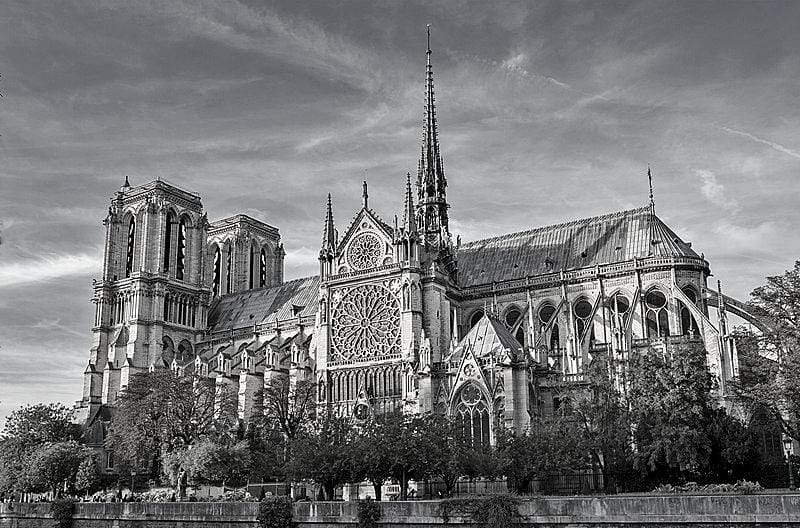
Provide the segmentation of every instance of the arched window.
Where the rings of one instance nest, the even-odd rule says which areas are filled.
[[[259,277],[259,286],[262,287],[266,286],[267,280],[267,260],[266,249],[262,247],[260,254]]]
[[[583,337],[592,325],[592,315],[593,305],[586,299],[581,299],[575,303],[573,307],[573,312],[575,319],[576,333],[579,339],[582,339]]]
[[[180,362],[183,363],[194,359],[193,348],[191,344],[188,340],[184,339],[179,343],[177,350],[177,357]]]
[[[256,249],[254,243],[251,243],[249,255],[249,286],[248,284],[249,289],[253,289],[255,281],[255,257]]]
[[[553,321],[550,331],[550,338],[548,344],[549,352],[557,351],[560,347],[559,330],[558,324],[554,320],[556,313],[556,309],[553,304],[547,303],[540,308],[538,313],[538,317],[542,330]]]
[[[647,335],[652,338],[661,337],[668,337],[670,334],[668,309],[667,308],[667,299],[664,293],[656,289],[649,291],[645,297]]]
[[[166,220],[164,244],[163,267],[163,271],[167,273],[170,269],[171,253],[172,246],[173,232],[176,222],[174,213],[170,210],[166,216]]]
[[[162,339],[162,353],[161,358],[167,363],[171,363],[175,356],[174,344],[171,338],[165,335]]]
[[[683,335],[699,335],[699,329],[696,321],[689,308],[682,303],[680,303],[680,311],[681,329]],[[690,286],[685,286],[682,291],[695,307],[697,303],[697,292]]]
[[[221,253],[219,247],[215,246],[213,262],[213,295],[217,297],[220,293],[221,269]]]
[[[184,216],[180,221],[178,232],[178,242],[176,264],[176,278],[180,280],[184,280],[184,273],[186,265],[187,227],[187,220]]]
[[[129,277],[133,269],[134,261],[135,238],[136,232],[136,223],[134,217],[131,217],[129,222],[128,229],[127,245],[126,258],[125,277]]]
[[[483,318],[484,314],[483,310],[479,309],[474,312],[470,318],[470,322],[469,325],[471,329],[473,327]]]
[[[226,293],[230,293],[232,290],[232,245],[229,244],[227,249],[226,266]]]
[[[467,383],[459,392],[457,399],[458,403],[455,410],[455,417],[462,430],[465,439],[472,445],[477,447],[490,445],[490,411],[486,400],[480,389],[474,383]]]
[[[625,327],[626,317],[630,308],[630,302],[622,293],[617,292],[607,300],[607,304],[612,316],[612,327],[616,329],[621,329]]]
[[[512,306],[506,313],[504,318],[507,328],[512,332],[519,343],[523,345],[525,344],[525,334],[523,326],[522,313],[518,308]]]

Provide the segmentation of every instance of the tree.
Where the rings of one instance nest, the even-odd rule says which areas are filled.
[[[208,439],[204,439],[200,442],[184,448],[174,450],[164,455],[164,471],[177,486],[185,471],[187,480],[196,484],[207,483],[225,486],[240,486],[246,482],[250,469],[252,458],[245,442],[240,442],[229,446],[219,445]]]
[[[755,289],[751,294],[750,305],[764,324],[765,331],[758,335],[740,331],[737,342],[740,358],[745,364],[738,382],[734,384],[734,390],[740,401],[753,411],[758,407],[765,409],[780,426],[783,433],[800,442],[800,261],[796,261],[793,269],[786,271],[783,275],[767,277],[766,284]]]
[[[207,438],[229,446],[235,439],[238,424],[235,396],[225,385],[217,386],[214,380],[190,376],[180,376],[168,370],[157,370],[151,373],[137,373],[117,400],[117,411],[112,424],[108,440],[121,464],[133,470],[147,470],[154,479],[158,476],[162,457],[174,450],[185,449]],[[171,463],[183,459],[176,455],[170,459]]]
[[[353,456],[353,464],[354,480],[368,480],[373,486],[376,501],[381,501],[381,486],[392,476],[392,460],[387,446],[390,441],[388,436],[389,430],[386,426],[386,415],[379,415],[360,428],[354,441]]]
[[[501,428],[496,431],[496,448],[500,457],[503,471],[507,478],[509,489],[520,492],[526,492],[531,481],[544,479],[552,473],[572,469],[582,469],[586,464],[586,459],[573,425],[562,416],[546,420],[539,420],[532,422],[529,429],[521,434]]]
[[[354,435],[348,419],[336,416],[329,411],[319,418],[313,423],[302,429],[292,441],[290,450],[291,456],[287,466],[289,474],[298,479],[308,478],[316,482],[322,487],[326,500],[333,500],[336,486],[353,480],[353,468],[351,455],[354,445]]]
[[[652,348],[631,358],[628,371],[630,404],[635,431],[636,454],[635,464],[641,471],[675,483],[689,478],[696,479],[708,470],[712,445],[706,429],[712,408],[712,379],[706,363],[706,352],[701,342],[690,342],[669,345],[663,352]]]
[[[21,477],[25,491],[40,492],[51,492],[55,497],[59,497],[62,492],[75,488],[76,476],[83,465],[90,463],[95,463],[93,451],[73,440],[62,442],[45,443],[34,450],[27,463]]]
[[[623,475],[630,473],[633,456],[630,415],[622,396],[609,375],[608,362],[597,359],[585,368],[586,379],[590,382],[588,386],[572,384],[562,389],[562,401],[567,401],[580,439],[582,449],[589,453],[595,466],[602,472],[606,486],[610,485],[615,475]]]
[[[266,382],[261,396],[265,412],[268,417],[274,419],[287,440],[293,440],[298,434],[314,417],[317,386],[313,381],[309,380],[292,381],[287,378],[275,378]]]
[[[23,473],[35,450],[47,443],[75,441],[80,437],[80,428],[72,422],[73,416],[72,410],[60,404],[39,404],[24,406],[8,415],[3,431],[0,435],[0,492],[25,491],[22,483]]]
[[[417,472],[427,477],[440,478],[444,483],[447,497],[451,496],[457,480],[469,471],[468,462],[477,462],[478,458],[476,450],[465,436],[462,426],[449,416],[427,415],[418,422],[420,439],[425,443],[419,446],[422,471]],[[477,469],[477,465],[472,467]]]
[[[430,448],[429,439],[425,433],[425,418],[417,415],[409,416],[404,414],[400,411],[385,414],[384,421],[385,433],[388,440],[385,449],[390,453],[391,476],[400,483],[400,498],[404,501],[407,497],[408,483],[411,478],[424,478],[428,470],[426,462],[422,456]]]

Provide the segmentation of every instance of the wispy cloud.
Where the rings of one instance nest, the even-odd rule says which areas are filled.
[[[777,151],[781,152],[797,159],[800,159],[800,152],[789,148],[778,143],[761,138],[749,133],[725,127],[717,127],[720,129],[731,134],[732,134],[747,138],[758,143],[768,146]]]
[[[0,263],[0,288],[30,283],[42,282],[59,278],[91,273],[97,273],[102,267],[102,259],[95,255],[83,254],[76,254],[72,255],[61,255],[8,263]]]
[[[724,184],[720,183],[715,173],[709,170],[701,169],[696,169],[694,172],[700,179],[702,183],[700,189],[704,197],[712,203],[725,209],[734,209],[738,207],[738,202],[726,195]]]

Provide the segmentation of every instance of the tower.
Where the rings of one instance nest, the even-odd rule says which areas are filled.
[[[153,368],[166,368],[173,358],[190,358],[193,354],[193,343],[205,327],[210,297],[204,282],[204,253],[208,225],[199,196],[158,180],[133,188],[126,177],[125,183],[113,197],[105,220],[106,234],[102,279],[94,281],[95,318],[89,364],[84,375],[83,404],[114,404],[118,393],[134,373]]]

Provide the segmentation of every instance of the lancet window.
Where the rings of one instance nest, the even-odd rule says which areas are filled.
[[[128,226],[127,247],[126,254],[125,277],[129,277],[133,269],[134,261],[135,238],[136,232],[136,224],[135,220],[132,216]]]
[[[259,279],[259,283],[260,287],[266,286],[267,280],[267,260],[266,249],[262,247],[260,254]]]
[[[490,411],[487,401],[480,389],[473,383],[468,383],[459,391],[454,416],[461,428],[465,439],[472,445],[477,447],[490,445],[490,426],[491,422]]]
[[[180,220],[178,231],[178,241],[176,263],[176,278],[180,280],[184,280],[184,273],[186,265],[187,234],[187,221],[185,217]]]
[[[645,297],[647,335],[652,338],[661,337],[667,337],[670,335],[669,318],[666,294],[656,289],[649,291]]]
[[[168,272],[170,269],[173,232],[176,222],[174,213],[170,210],[166,216],[166,220],[164,244],[163,267],[164,272]]]
[[[699,335],[699,329],[696,321],[689,308],[681,303],[680,315],[681,325],[683,335]],[[697,294],[693,287],[686,286],[681,290],[691,302],[692,304],[697,305]]]
[[[215,247],[213,261],[213,277],[212,281],[213,287],[213,295],[217,297],[220,293],[221,269],[221,253],[219,247]]]
[[[515,337],[520,344],[525,345],[525,335],[522,314],[518,308],[514,307],[507,311],[504,318],[506,327],[513,332]]]
[[[230,293],[232,290],[232,247],[230,244],[227,249],[226,264],[226,293]]]
[[[592,317],[593,305],[586,299],[581,299],[575,303],[573,307],[573,313],[575,317],[575,328],[577,336],[582,339],[592,325]],[[589,337],[592,339],[593,335]]]

